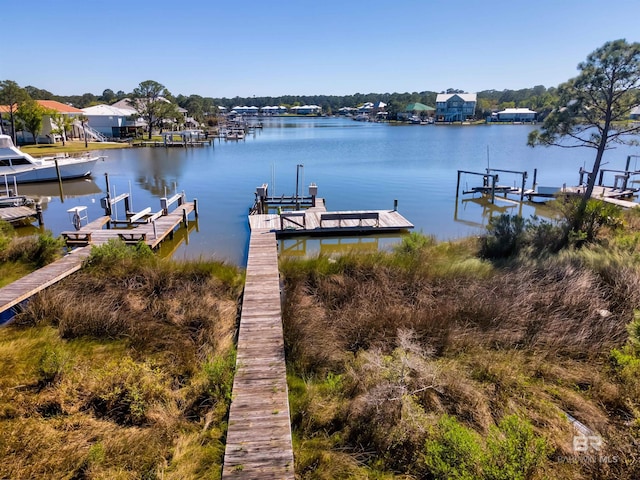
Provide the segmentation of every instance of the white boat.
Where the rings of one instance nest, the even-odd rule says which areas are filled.
[[[80,178],[89,176],[94,165],[101,157],[97,156],[71,157],[45,157],[37,159],[15,147],[10,136],[0,134],[0,176],[13,177],[17,183],[23,183],[47,181],[58,181],[58,169],[62,179]]]

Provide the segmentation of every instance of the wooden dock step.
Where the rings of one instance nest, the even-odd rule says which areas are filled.
[[[265,229],[254,229],[251,233],[245,285],[238,339],[236,372],[233,387],[222,479],[294,479],[294,467],[283,336],[280,299],[277,244],[275,234]]]

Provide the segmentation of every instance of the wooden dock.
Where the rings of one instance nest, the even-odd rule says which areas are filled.
[[[236,370],[233,386],[222,479],[294,479],[294,467],[285,360],[280,298],[277,243],[275,234],[264,228],[252,228],[250,241],[245,284],[238,339]]]
[[[258,214],[249,216],[251,229],[265,229],[275,232],[278,237],[292,235],[348,235],[378,233],[398,231],[415,228],[412,224],[396,210],[337,211],[333,212],[327,212],[322,208],[317,207],[303,211],[283,212],[279,214]]]
[[[623,208],[637,208],[640,204],[629,200],[625,200],[625,198],[631,198],[638,192],[633,189],[620,189],[611,187],[595,185],[593,190],[591,198],[617,205]],[[583,193],[586,188],[583,186],[577,186],[573,187],[566,187],[561,193],[568,194],[579,195]]]
[[[25,220],[31,218],[35,218],[36,214],[35,210],[29,207],[25,206],[20,206],[16,207],[6,207],[0,209],[0,219],[1,219],[10,223],[13,223]]]
[[[186,202],[176,208],[168,214],[159,216],[152,222],[140,222],[131,224],[131,228],[114,228],[106,229],[102,227],[111,221],[108,216],[101,217],[78,230],[62,232],[68,246],[102,245],[113,239],[120,239],[127,243],[135,243],[142,241],[152,248],[158,247],[161,242],[173,234],[175,228],[188,219],[188,215],[195,210],[195,202]]]
[[[85,258],[89,257],[90,251],[90,247],[86,247],[74,250],[63,258],[41,268],[0,289],[0,313],[10,309],[16,305],[80,269]]]

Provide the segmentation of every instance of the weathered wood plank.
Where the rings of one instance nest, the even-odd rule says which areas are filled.
[[[61,259],[35,271],[0,289],[0,312],[6,311],[14,306],[53,284],[73,273],[81,268],[83,260],[90,254],[90,247],[84,247],[76,250]]]
[[[286,378],[286,371],[280,300],[277,247],[275,234],[266,232],[263,226],[269,218],[262,218],[254,221],[250,218],[252,231],[250,240],[245,287],[238,338],[236,374],[234,378],[222,478],[259,479],[294,479],[293,455]],[[277,216],[270,217],[277,220]]]

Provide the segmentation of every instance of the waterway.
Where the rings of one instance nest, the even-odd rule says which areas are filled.
[[[178,258],[220,258],[239,265],[244,265],[249,233],[247,213],[253,203],[255,188],[267,182],[271,193],[293,195],[296,189],[296,172],[300,173],[300,193],[306,194],[308,183],[315,182],[329,210],[392,209],[396,199],[400,212],[415,225],[415,229],[443,240],[481,233],[491,216],[503,212],[520,213],[525,216],[549,214],[541,207],[497,200],[495,207],[470,196],[461,196],[456,203],[457,170],[482,172],[487,167],[528,172],[527,188],[531,187],[534,168],[540,186],[577,185],[581,166],[590,169],[595,153],[592,149],[531,148],[526,145],[528,133],[535,127],[522,125],[445,126],[395,125],[359,122],[343,118],[298,118],[279,117],[262,120],[265,127],[241,141],[215,141],[214,146],[199,148],[143,148],[102,151],[106,159],[98,163],[90,181],[64,182],[62,197],[56,184],[18,186],[21,193],[39,196],[43,201],[45,226],[56,235],[72,228],[67,210],[76,206],[87,206],[89,221],[103,214],[99,200],[105,196],[105,172],[109,175],[113,195],[131,191],[134,211],[151,206],[153,211],[160,209],[160,197],[184,190],[188,200],[198,198],[200,216],[187,235],[184,231],[178,242],[164,246],[164,254]],[[338,250],[344,245],[356,244],[365,249],[387,247],[398,240],[397,235],[361,239],[290,241],[281,244],[281,249],[295,255]],[[623,169],[627,155],[640,153],[637,148],[621,147],[605,153],[606,168]],[[481,185],[481,177],[462,175],[460,191]],[[500,184],[520,186],[520,176],[500,173]],[[637,167],[635,156],[630,168]]]

